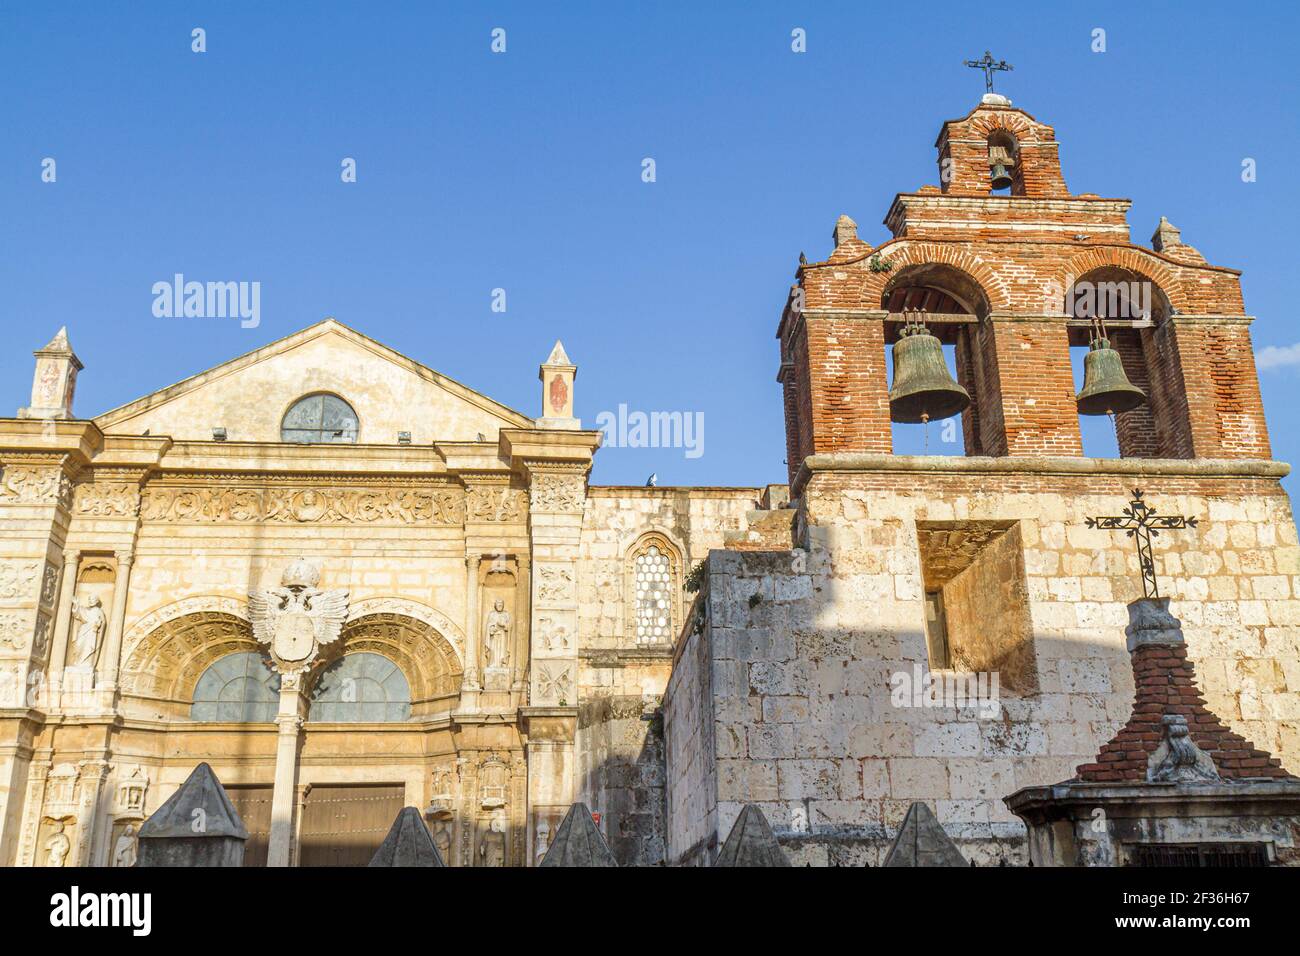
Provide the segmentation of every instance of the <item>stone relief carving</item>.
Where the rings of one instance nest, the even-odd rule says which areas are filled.
[[[95,482],[80,485],[76,487],[74,498],[74,510],[76,514],[92,517],[134,517],[140,512],[140,498],[138,484],[122,482]]]
[[[59,820],[53,820],[51,827],[52,834],[43,845],[46,853],[45,865],[49,867],[63,867],[71,850],[71,841],[64,832],[64,823]]]
[[[494,755],[486,758],[480,768],[479,775],[479,804],[484,809],[492,809],[506,806],[510,776],[509,766],[500,758]]]
[[[538,699],[534,703],[543,704],[559,704],[564,707],[572,696],[572,680],[569,663],[547,663],[537,664],[537,685]]]
[[[276,488],[224,489],[196,488],[154,488],[146,491],[141,508],[142,519],[147,521],[315,523],[404,524],[459,525],[463,523],[465,510],[464,498],[458,491],[398,487],[366,490],[322,488],[280,489]]]
[[[470,519],[478,521],[509,522],[517,522],[522,520],[524,513],[524,491],[516,489],[486,487],[488,488],[472,488],[468,493],[467,515]]]
[[[534,511],[563,512],[576,512],[582,510],[585,496],[585,478],[579,474],[572,475],[542,473],[534,477],[531,486],[531,506]]]
[[[1219,780],[1220,776],[1212,759],[1191,738],[1186,717],[1179,714],[1167,714],[1162,717],[1164,736],[1161,743],[1148,759],[1147,779],[1156,782],[1201,782]]]
[[[38,659],[44,660],[48,653],[50,645],[50,629],[51,619],[48,615],[38,612],[34,631],[33,652]]]
[[[419,603],[399,598],[372,598],[360,601],[350,607],[348,618],[348,623],[365,616],[386,614],[408,617],[426,624],[440,635],[450,646],[456,658],[457,670],[464,656],[464,637],[460,627],[448,617],[435,609]]]
[[[564,653],[572,650],[573,644],[573,636],[567,619],[551,615],[541,615],[538,619],[539,644],[541,649],[547,652]]]
[[[320,580],[320,569],[301,558],[289,565],[282,574],[282,587],[249,593],[249,617],[256,641],[269,647],[277,670],[284,675],[297,674],[307,667],[320,648],[338,639],[347,615],[349,592],[345,590],[323,590],[316,587]]]
[[[19,503],[58,503],[66,507],[70,503],[72,482],[60,467],[39,467],[12,465],[6,467],[0,477],[0,501]]]
[[[130,774],[124,777],[118,784],[116,799],[116,812],[123,815],[143,816],[149,779],[141,767],[137,765]]]
[[[50,816],[57,817],[75,814],[79,795],[79,772],[73,764],[64,763],[57,766],[50,772],[47,781],[45,807]]]
[[[41,561],[16,561],[10,560],[0,563],[0,600],[12,600],[30,597],[30,590],[35,584],[41,568]]]
[[[40,604],[46,607],[53,607],[57,593],[59,570],[54,564],[45,563],[41,585]]]
[[[431,795],[430,804],[425,814],[438,819],[453,814],[459,775],[455,766],[449,763],[434,767],[431,773]]]
[[[576,588],[574,571],[571,565],[549,564],[538,564],[536,568],[537,582],[537,596],[539,601],[553,603],[571,603],[575,600]]]
[[[28,619],[26,613],[18,612],[0,613],[0,651],[21,652],[27,648]]]

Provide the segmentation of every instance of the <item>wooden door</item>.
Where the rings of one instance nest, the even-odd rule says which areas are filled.
[[[245,845],[244,867],[265,867],[267,862],[273,788],[269,786],[227,786],[226,792],[249,834],[249,838]]]
[[[379,847],[405,802],[404,786],[370,785],[366,786],[314,786],[307,795],[300,832],[299,866],[366,866]]]

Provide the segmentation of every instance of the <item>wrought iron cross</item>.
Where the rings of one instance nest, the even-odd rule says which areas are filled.
[[[963,62],[967,67],[983,69],[985,75],[986,85],[986,91],[990,93],[993,91],[993,72],[998,71],[1010,71],[1014,68],[1004,60],[995,62],[987,50],[982,60],[969,60]]]
[[[1134,489],[1133,500],[1120,516],[1086,517],[1087,527],[1108,530],[1125,530],[1128,536],[1136,539],[1140,568],[1143,576],[1144,598],[1159,598],[1158,589],[1152,553],[1151,538],[1158,535],[1160,530],[1172,530],[1197,527],[1198,519],[1194,517],[1172,516],[1157,516],[1156,511],[1145,503],[1142,491]]]

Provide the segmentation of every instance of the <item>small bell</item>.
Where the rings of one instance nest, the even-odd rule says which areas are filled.
[[[991,170],[992,189],[1010,188],[1013,183],[1011,170],[1014,166],[1014,161],[1005,147],[995,145],[989,148],[989,163]]]
[[[970,405],[971,399],[966,390],[953,379],[944,358],[941,341],[927,331],[919,312],[905,313],[905,324],[893,349],[894,379],[889,395],[891,420],[900,423],[918,423],[948,418],[961,412]]]
[[[1121,356],[1111,347],[1103,326],[1097,321],[1084,364],[1084,386],[1076,397],[1078,412],[1083,415],[1096,415],[1117,414],[1133,409],[1146,402],[1147,396],[1129,381],[1124,371]]]

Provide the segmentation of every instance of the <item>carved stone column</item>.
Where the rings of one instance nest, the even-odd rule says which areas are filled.
[[[91,855],[99,815],[97,811],[101,802],[101,793],[110,768],[106,759],[81,761],[79,783],[79,801],[76,826],[77,840],[69,865],[84,866],[96,865]]]
[[[301,730],[305,715],[305,700],[302,690],[302,676],[300,672],[282,674],[277,720],[278,732],[272,806],[272,815],[268,846],[267,867],[290,867],[296,827],[298,764]]]
[[[530,601],[531,589],[531,563],[528,554],[518,556],[518,572],[514,618],[518,622],[512,653],[512,690],[516,693],[520,705],[526,703],[527,678],[531,627]]]
[[[71,625],[72,605],[76,589],[80,552],[72,548],[63,552],[62,576],[56,613],[56,621],[49,665],[50,697],[57,697],[62,680]],[[57,706],[57,700],[51,700],[50,707]]]
[[[112,706],[118,678],[130,575],[133,562],[133,553],[119,550],[116,554],[117,565],[115,578],[112,613],[100,659],[100,677],[99,682],[108,693],[107,705]]]
[[[466,616],[465,620],[466,656],[463,680],[463,690],[474,695],[481,689],[479,663],[481,654],[479,633],[480,629],[479,614],[479,565],[482,557],[477,553],[469,553],[466,558]]]
[[[18,866],[34,866],[41,817],[48,776],[52,768],[52,761],[47,751],[41,759],[34,758],[30,764],[24,806],[16,856]]]

